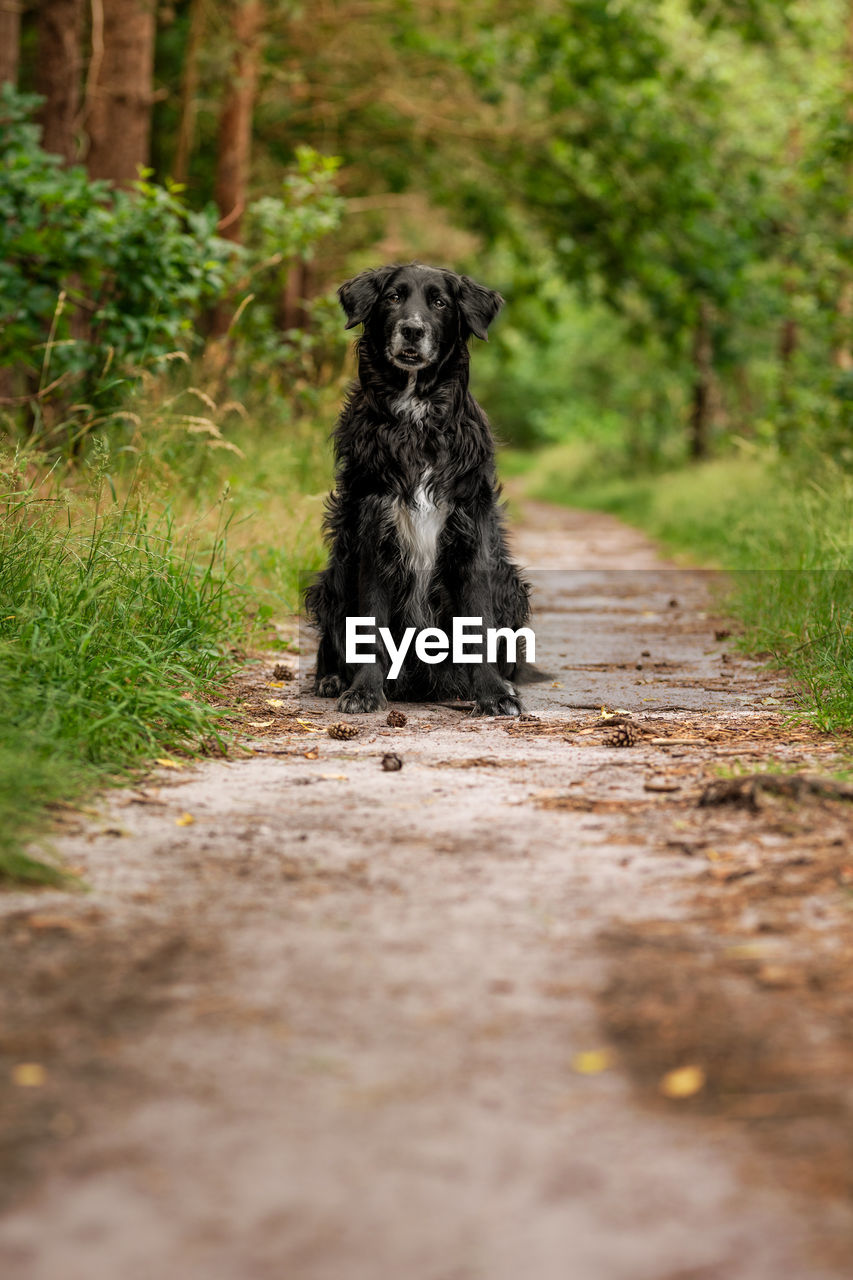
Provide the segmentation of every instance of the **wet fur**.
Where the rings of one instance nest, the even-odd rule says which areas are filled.
[[[349,326],[365,324],[358,342],[358,380],[351,389],[335,431],[336,487],[328,501],[324,528],[330,551],[328,567],[318,575],[306,594],[307,611],[320,632],[315,689],[322,696],[337,697],[342,712],[361,713],[381,710],[388,696],[395,700],[474,699],[478,714],[518,715],[521,706],[513,681],[519,673],[500,651],[498,663],[424,665],[410,651],[398,679],[387,680],[390,660],[380,639],[375,645],[376,663],[353,666],[344,662],[346,616],[372,616],[399,640],[406,626],[436,626],[451,635],[453,616],[481,617],[485,627],[524,627],[529,617],[528,588],[508,555],[495,471],[493,437],[486,417],[468,390],[470,334],[483,338],[502,301],[499,295],[456,273],[410,264],[363,273],[338,290]],[[424,366],[412,370],[396,363],[427,358]],[[418,338],[406,347],[401,332]]]

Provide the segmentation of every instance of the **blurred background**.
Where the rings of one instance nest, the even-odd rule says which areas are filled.
[[[179,349],[208,363],[230,391],[287,416],[340,374],[345,348],[332,297],[334,286],[363,265],[415,258],[469,271],[503,292],[508,304],[489,351],[476,355],[476,383],[503,440],[526,449],[560,440],[584,444],[591,468],[655,468],[725,450],[737,439],[787,452],[806,442],[852,463],[850,432],[853,400],[853,4],[846,0],[565,0],[561,3],[343,1],[300,5],[281,0],[44,0],[37,4],[5,0],[0,15],[0,77],[3,81],[3,317],[0,340],[4,401],[38,393],[15,418],[17,429],[55,435],[92,426],[70,403],[84,399],[101,415],[136,371]]]
[[[93,537],[112,518],[126,522],[109,537],[137,557],[127,520],[157,525],[157,554],[195,566],[199,547],[216,568],[216,636],[296,605],[298,572],[321,563],[321,498],[333,479],[328,437],[352,366],[334,289],[363,266],[414,258],[465,271],[504,293],[508,306],[473,358],[473,383],[504,447],[501,468],[531,495],[616,511],[696,560],[745,568],[810,567],[833,573],[824,579],[826,651],[809,696],[820,709],[846,679],[847,719],[853,719],[849,567],[853,422],[853,0],[338,0],[301,5],[282,0],[2,0],[0,7],[0,425],[4,433],[6,638],[24,654],[44,591],[30,539],[38,526],[46,565],[58,562],[53,538]],[[777,596],[760,614],[763,648],[802,653],[813,597],[796,613]],[[226,580],[244,592],[226,620]],[[106,635],[91,649],[115,652],[116,636]]]

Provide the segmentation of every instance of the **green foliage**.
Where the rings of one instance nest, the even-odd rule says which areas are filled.
[[[63,168],[58,158],[45,153],[38,144],[38,130],[26,120],[37,100],[16,95],[6,84],[0,100],[0,149],[5,163],[0,196],[0,366],[16,370],[19,395],[29,394],[37,433],[50,425],[49,405],[58,400],[66,409],[72,396],[77,403],[72,416],[88,425],[117,404],[141,368],[194,344],[193,325],[201,307],[218,296],[224,285],[231,247],[216,237],[214,210],[191,212],[182,204],[178,190],[141,179],[132,192],[112,189],[108,183],[90,181],[82,167]]]
[[[556,274],[540,269],[537,286],[531,289],[528,278],[514,279],[505,256],[495,256],[494,269],[508,297],[508,305],[490,334],[489,344],[475,351],[471,374],[475,390],[490,415],[500,440],[524,448],[571,439],[588,452],[592,471],[635,473],[638,468],[653,470],[681,460],[684,454],[684,370],[681,361],[652,334],[640,342],[624,319],[615,316],[603,303],[583,299],[578,290],[565,287]]]
[[[320,154],[309,146],[299,146],[294,164],[281,185],[281,196],[265,196],[253,202],[247,210],[241,262],[242,275],[233,293],[241,299],[233,331],[239,364],[252,371],[252,392],[257,395],[263,382],[266,394],[297,385],[304,405],[313,409],[317,397],[310,393],[341,364],[345,346],[336,299],[325,295],[308,302],[297,297],[300,324],[295,324],[285,312],[285,300],[289,274],[301,264],[311,262],[321,241],[340,226],[346,204],[335,186],[340,159]]]

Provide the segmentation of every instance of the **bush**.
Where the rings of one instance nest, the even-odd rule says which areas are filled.
[[[156,185],[141,178],[132,191],[115,190],[107,182],[93,182],[79,165],[66,168],[39,147],[39,130],[27,120],[38,99],[19,95],[6,84],[0,91],[0,149],[5,167],[0,199],[0,367],[15,371],[12,389],[32,407],[32,427],[37,434],[50,428],[63,412],[71,415],[78,431],[96,424],[99,414],[116,406],[141,368],[193,344],[197,313],[222,292],[233,247],[215,235],[216,211],[190,212],[181,201],[178,187]]]

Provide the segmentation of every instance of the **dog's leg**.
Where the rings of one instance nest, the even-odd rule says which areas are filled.
[[[490,545],[487,528],[477,530],[478,537],[474,545],[461,543],[449,551],[447,562],[453,566],[452,576],[448,583],[454,616],[481,617],[484,631],[488,628],[507,625],[508,620],[497,617],[493,580],[493,566],[487,553]],[[464,668],[475,705],[474,716],[519,716],[523,710],[516,687],[500,671],[497,665],[483,661],[468,665]],[[456,666],[457,677],[464,679],[461,666]]]
[[[387,704],[384,688],[385,680],[391,665],[391,659],[379,634],[379,628],[389,626],[390,610],[387,590],[382,574],[384,540],[381,535],[377,545],[376,529],[382,527],[377,512],[366,508],[362,513],[362,521],[367,527],[362,544],[363,548],[358,569],[358,615],[374,618],[374,639],[360,642],[359,649],[373,652],[374,661],[348,665],[345,670],[354,672],[350,685],[339,697],[338,709],[347,714],[367,714],[383,710]]]
[[[345,686],[340,674],[344,666],[342,653],[337,642],[336,621],[343,611],[343,607],[339,600],[340,593],[335,591],[331,573],[327,570],[317,575],[305,593],[305,605],[308,616],[320,632],[314,683],[314,694],[323,697],[338,697]]]
[[[322,636],[318,649],[315,683],[315,692],[318,696],[328,698],[339,697],[344,687],[344,682],[339,673],[343,663],[332,638],[328,632]]]

